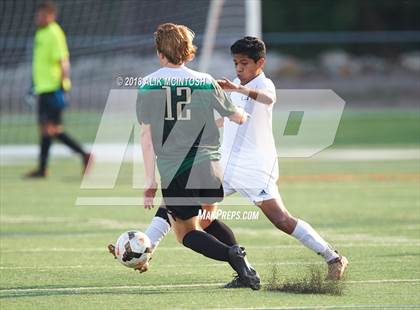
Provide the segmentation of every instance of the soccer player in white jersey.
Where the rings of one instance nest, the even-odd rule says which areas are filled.
[[[260,208],[269,220],[280,230],[292,236],[314,252],[322,256],[328,265],[327,279],[334,280],[341,279],[348,264],[347,259],[339,254],[306,222],[291,215],[283,204],[277,185],[278,173],[278,165],[276,148],[272,131],[272,112],[276,99],[275,87],[271,80],[266,77],[263,71],[266,50],[264,42],[254,37],[246,37],[235,42],[231,47],[237,78],[233,81],[226,79],[218,81],[219,85],[230,93],[233,103],[250,114],[250,119],[243,126],[238,126],[225,118],[222,123],[224,127],[224,134],[222,146],[222,158],[221,162],[224,169],[223,187],[226,195],[237,192]],[[151,239],[155,247],[171,227],[163,220],[164,208],[160,207],[146,233]],[[219,231],[217,218],[216,220],[201,220],[201,226],[210,233]],[[226,287],[231,288],[244,286],[239,277],[235,277]],[[207,211],[214,211],[217,207],[214,205],[202,207]]]

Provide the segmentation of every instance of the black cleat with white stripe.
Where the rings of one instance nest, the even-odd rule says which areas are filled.
[[[261,286],[260,283],[260,279],[258,274],[249,264],[245,258],[246,253],[243,248],[237,245],[233,245],[229,250],[230,263],[237,273],[233,280],[224,286],[226,288],[234,288],[249,287],[254,290],[259,290]]]

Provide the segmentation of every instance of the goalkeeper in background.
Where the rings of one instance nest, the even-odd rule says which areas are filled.
[[[50,1],[46,1],[38,6],[35,19],[37,29],[34,40],[32,77],[35,94],[38,95],[38,121],[40,132],[40,146],[39,167],[25,176],[29,178],[44,178],[47,174],[47,164],[50,146],[54,138],[59,140],[81,156],[83,165],[83,172],[85,172],[89,162],[90,154],[84,151],[80,144],[75,141],[68,135],[64,131],[62,123],[62,114],[66,104],[64,96],[64,92],[70,91],[71,83],[69,76],[70,67],[69,58],[69,53],[64,32],[56,22],[57,10],[55,4]]]

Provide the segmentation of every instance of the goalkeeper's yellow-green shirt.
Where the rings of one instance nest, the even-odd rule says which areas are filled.
[[[40,94],[49,92],[53,92],[61,88],[62,78],[62,74],[60,61],[69,57],[68,46],[67,48],[66,37],[61,27],[56,22],[52,22],[48,26],[38,29],[35,35],[33,53],[33,80],[35,93]]]

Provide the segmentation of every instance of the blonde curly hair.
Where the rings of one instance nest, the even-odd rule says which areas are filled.
[[[155,44],[157,51],[165,56],[171,64],[179,65],[185,62],[190,61],[194,58],[197,48],[197,47],[193,45],[193,40],[195,36],[194,32],[190,29],[183,25],[179,25],[171,23],[166,23],[158,26],[157,30],[154,33],[155,40]]]

